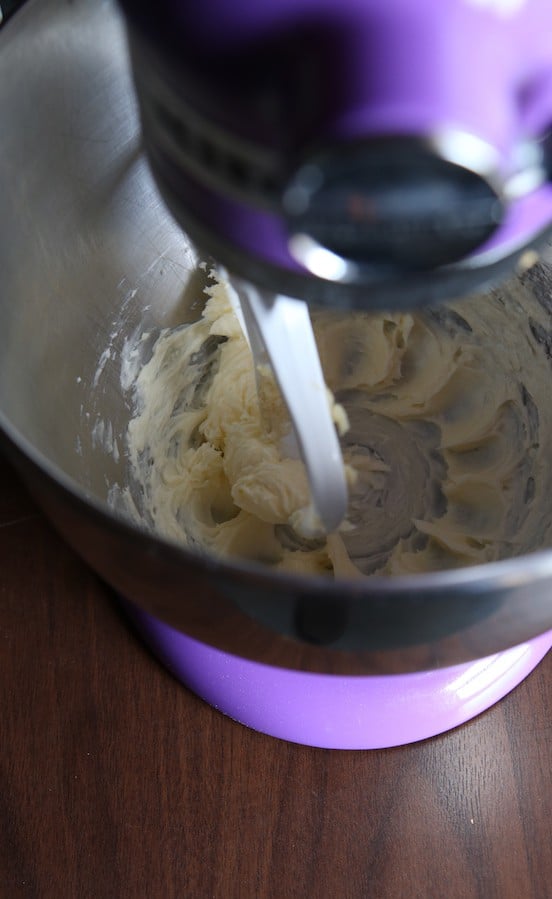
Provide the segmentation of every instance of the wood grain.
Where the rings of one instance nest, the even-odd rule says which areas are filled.
[[[249,731],[218,714],[177,683],[144,648],[117,609],[111,592],[66,548],[34,505],[9,466],[0,460],[0,899],[158,899],[363,899],[367,897],[476,899],[549,899],[552,879],[552,796],[551,655],[512,694],[484,715],[449,734],[405,748],[367,752],[326,751],[292,745]]]

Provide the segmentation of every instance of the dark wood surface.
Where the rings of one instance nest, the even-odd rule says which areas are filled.
[[[110,592],[58,538],[6,463],[0,461],[0,899],[78,899],[112,897],[158,899],[365,899],[369,897],[548,899],[552,894],[552,736],[551,713],[552,653],[517,690],[488,712],[449,734],[405,748],[363,752],[326,751],[287,744],[248,730],[217,713],[177,683],[144,648],[119,613]]]

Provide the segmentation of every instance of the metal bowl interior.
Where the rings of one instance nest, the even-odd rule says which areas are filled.
[[[127,480],[124,439],[132,405],[121,360],[131,336],[197,318],[204,280],[194,248],[170,218],[156,190],[140,148],[139,128],[122,24],[112,4],[80,0],[69,5],[56,0],[31,0],[0,34],[0,117],[5,124],[0,147],[0,272],[0,425],[10,448],[37,496],[70,542],[118,590],[175,627],[234,653],[280,665],[322,671],[407,671],[463,661],[516,644],[552,627],[552,554],[548,551],[479,568],[411,578],[347,583],[278,575],[253,565],[197,557],[144,531],[115,513],[107,503],[110,488]],[[539,289],[550,290],[546,275]]]

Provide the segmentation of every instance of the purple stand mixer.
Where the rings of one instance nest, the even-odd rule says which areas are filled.
[[[552,540],[549,385],[552,350],[552,62],[549,0],[310,0],[170,2],[30,0],[0,30],[0,192],[0,272],[0,441],[35,496],[66,540],[116,592],[147,643],[179,679],[219,710],[262,732],[301,743],[332,748],[373,748],[404,744],[440,733],[487,709],[523,679],[552,645]],[[522,515],[538,514],[525,551],[514,520],[501,560],[406,575],[356,578],[311,576],[202,551],[162,537],[112,504],[111,490],[130,483],[125,440],[135,410],[124,367],[134,336],[153,335],[196,318],[205,275],[197,263],[208,256],[227,272],[236,292],[253,355],[265,350],[283,393],[309,478],[314,512],[331,529],[344,513],[339,440],[336,454],[309,421],[336,432],[311,383],[318,358],[308,311],[316,306],[340,312],[418,310],[416,318],[449,321],[455,307],[421,308],[465,296],[474,316],[484,316],[486,299],[501,308],[474,336],[493,360],[494,329],[509,328],[507,369],[523,435],[513,480]],[[427,482],[413,477],[412,444],[405,430],[394,430],[386,484],[370,546],[359,539],[368,556],[396,510],[411,528]],[[430,443],[424,450],[444,465],[446,445]],[[511,430],[504,428],[498,443],[509,460]],[[476,483],[478,508],[488,509],[481,478]],[[369,420],[366,447],[379,449]],[[538,372],[529,385],[524,379],[529,360]],[[405,482],[415,496],[402,497]]]
[[[145,148],[158,185],[171,212],[194,241],[233,274],[261,288],[334,309],[408,309],[459,296],[496,281],[512,270],[552,226],[552,91],[551,14],[547,0],[385,0],[279,0],[275,2],[204,0],[199,4],[164,0],[154,5],[122,0],[141,115]],[[532,670],[552,644],[552,632],[483,659],[426,672],[346,676],[290,670],[240,658],[193,639],[130,607],[140,631],[175,674],[213,705],[247,725],[285,739],[323,747],[366,748],[396,745],[428,737],[465,721],[497,701]]]

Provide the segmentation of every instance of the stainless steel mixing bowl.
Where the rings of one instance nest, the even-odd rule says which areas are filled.
[[[246,658],[301,670],[351,673],[404,672],[449,665],[504,649],[552,628],[552,552],[545,551],[485,566],[413,577],[344,582],[286,576],[255,565],[204,558],[148,534],[107,506],[109,488],[126,480],[124,436],[131,408],[128,392],[121,385],[121,354],[131,335],[189,319],[201,287],[194,250],[169,217],[154,187],[142,154],[122,26],[112,3],[93,0],[31,0],[0,33],[0,423],[5,446],[32,490],[66,540],[122,595],[185,633]],[[523,289],[548,297],[552,281],[545,263],[523,282]]]

